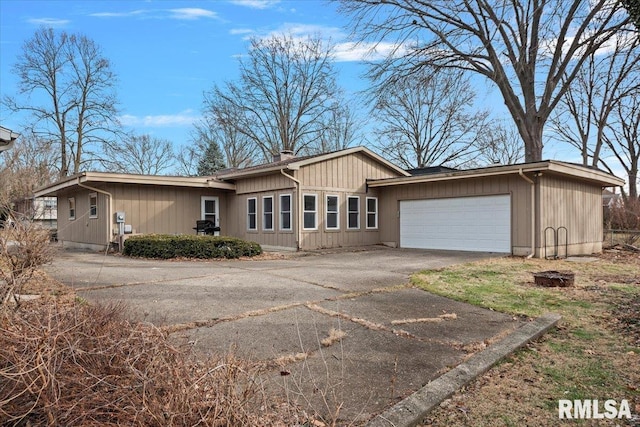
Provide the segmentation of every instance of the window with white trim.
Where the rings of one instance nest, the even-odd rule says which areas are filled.
[[[98,218],[97,201],[98,200],[97,193],[92,193],[90,194],[89,195],[89,218]]]
[[[303,230],[317,230],[317,195],[313,194],[303,194]]]
[[[254,196],[254,198],[247,198],[247,230],[252,231],[257,230],[257,200]]]
[[[280,217],[279,225],[279,229],[283,231],[292,231],[291,214],[291,194],[283,194],[279,196],[279,219]]]
[[[262,229],[265,231],[273,231],[274,227],[273,222],[273,196],[264,196],[262,199],[263,204],[263,208],[262,210],[263,214],[263,218]]]
[[[360,215],[359,211],[360,205],[360,200],[359,196],[349,196],[347,200],[347,225],[348,229],[360,229]]]
[[[70,198],[68,199],[69,215],[69,220],[74,220],[76,216],[76,207],[75,198]]]
[[[339,196],[335,195],[326,195],[326,205],[325,226],[327,230],[339,230]]]
[[[375,197],[366,197],[366,229],[378,229],[378,199]]]

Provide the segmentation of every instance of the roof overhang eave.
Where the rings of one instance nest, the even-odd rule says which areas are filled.
[[[222,182],[210,178],[202,177],[192,178],[182,177],[135,175],[84,172],[80,174],[69,177],[55,183],[37,189],[33,192],[35,197],[54,196],[60,191],[80,184],[89,183],[117,183],[130,184],[159,185],[198,188],[207,188],[234,191],[236,186],[230,183]]]
[[[596,183],[604,187],[612,187],[621,186],[625,184],[624,180],[612,175],[599,171],[554,161],[547,161],[545,162],[535,163],[524,165],[512,165],[501,167],[463,171],[451,172],[429,175],[425,175],[395,178],[369,181],[368,186],[373,188],[420,183],[424,183],[486,177],[527,173],[542,173],[547,172],[571,177]]]
[[[282,170],[296,171],[300,169],[300,165],[296,164],[288,164],[282,165],[269,167],[248,171],[240,171],[232,172],[227,174],[217,175],[216,178],[224,181],[236,179],[241,178],[246,178],[270,174],[273,173],[278,173]]]

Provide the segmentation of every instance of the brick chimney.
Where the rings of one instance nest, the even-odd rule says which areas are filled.
[[[294,151],[288,150],[282,150],[277,154],[273,155],[273,162],[277,162],[292,159],[296,157],[293,152]]]

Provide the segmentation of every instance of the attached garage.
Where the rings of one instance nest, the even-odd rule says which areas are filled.
[[[491,252],[511,253],[511,196],[507,195],[413,200],[406,200],[400,201],[400,246],[406,248],[434,249]]]
[[[411,248],[492,252],[534,257],[580,255],[601,252],[603,235],[602,188],[624,185],[623,180],[599,170],[574,164],[549,160],[540,162],[510,165],[502,165],[466,170],[438,170],[434,173],[368,181],[366,186],[379,192],[380,217],[379,226],[380,242],[387,245]],[[558,233],[561,228],[567,232]]]

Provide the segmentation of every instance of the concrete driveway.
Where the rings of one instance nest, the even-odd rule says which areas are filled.
[[[203,353],[221,353],[234,347],[239,355],[267,362],[272,368],[270,387],[275,392],[281,392],[323,414],[334,413],[340,405],[339,417],[342,423],[366,420],[418,389],[490,342],[522,324],[508,316],[439,297],[411,287],[408,276],[413,272],[488,258],[492,254],[394,249],[376,246],[364,248],[274,256],[265,260],[175,261],[140,260],[94,253],[63,251],[47,270],[54,277],[75,288],[82,297],[92,301],[126,301],[137,318],[167,327],[177,339],[184,338]],[[329,336],[332,329],[345,332],[344,338],[324,346],[321,341]]]

